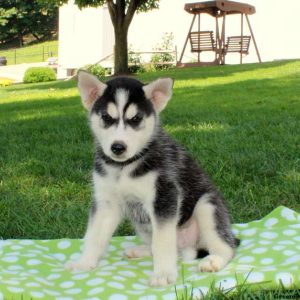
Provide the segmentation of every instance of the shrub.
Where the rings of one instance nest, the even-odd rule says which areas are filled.
[[[52,81],[56,80],[56,76],[55,72],[52,68],[46,67],[32,67],[28,69],[27,69],[24,75],[23,82],[26,83],[30,83],[43,82]]]
[[[173,63],[175,58],[173,54],[169,53],[155,53],[157,54],[153,54],[151,58],[151,62],[156,70],[164,70],[172,68],[173,66],[171,63],[172,61]],[[173,33],[164,33],[162,43],[157,45],[154,49],[154,50],[159,51],[164,51],[168,52],[169,51],[173,51],[174,47],[173,40],[174,38]],[[171,64],[164,64],[166,63],[170,63]]]
[[[128,62],[129,66],[128,69],[129,73],[141,73],[145,72],[145,69],[142,64],[142,59],[141,54],[137,53],[136,54],[130,45],[128,55]]]
[[[106,73],[105,67],[104,69],[101,65],[97,64],[90,64],[83,67],[83,70],[85,70],[94,75],[100,79],[105,77]]]

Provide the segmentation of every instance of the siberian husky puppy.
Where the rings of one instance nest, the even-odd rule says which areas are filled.
[[[66,268],[70,270],[89,270],[96,267],[100,257],[104,254],[111,237],[122,219],[128,216],[145,244],[126,250],[126,254],[130,259],[153,255],[153,273],[150,279],[150,286],[165,286],[175,282],[177,277],[177,259],[179,254],[186,259],[194,259],[201,253],[206,252],[207,256],[199,261],[199,272],[218,272],[234,257],[238,241],[232,233],[229,216],[222,197],[209,178],[185,150],[162,130],[159,120],[159,114],[166,106],[172,95],[173,80],[169,78],[162,78],[146,85],[133,78],[117,77],[104,83],[89,73],[80,70],[78,74],[78,85],[83,105],[88,110],[90,125],[95,138],[96,148],[95,164],[93,174],[94,197],[84,241],[84,250],[78,261],[67,262]]]

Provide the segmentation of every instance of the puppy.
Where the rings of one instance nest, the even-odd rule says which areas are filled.
[[[166,106],[172,95],[173,80],[169,78],[162,78],[146,85],[133,78],[117,77],[104,83],[89,73],[80,70],[78,74],[78,85],[83,105],[88,110],[90,125],[95,138],[96,151],[93,175],[94,197],[84,241],[84,250],[79,260],[67,263],[66,268],[70,270],[89,270],[96,267],[100,257],[104,254],[110,239],[121,220],[126,217],[131,220],[144,245],[125,250],[128,258],[138,258],[153,255],[153,273],[150,279],[150,286],[164,286],[174,283],[177,277],[177,259],[179,254],[186,259],[194,259],[204,251],[208,254],[199,262],[199,272],[218,272],[234,257],[238,241],[232,233],[229,217],[222,197],[209,178],[185,150],[163,131],[160,125],[159,114]]]

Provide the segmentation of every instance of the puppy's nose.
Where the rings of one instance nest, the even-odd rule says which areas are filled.
[[[126,148],[126,145],[124,143],[120,142],[116,142],[112,144],[111,149],[112,152],[117,155],[120,155],[125,152]]]

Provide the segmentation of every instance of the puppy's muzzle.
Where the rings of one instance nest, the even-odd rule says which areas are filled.
[[[124,153],[126,150],[127,146],[122,142],[117,142],[113,143],[111,147],[111,151],[116,155],[120,155]]]

